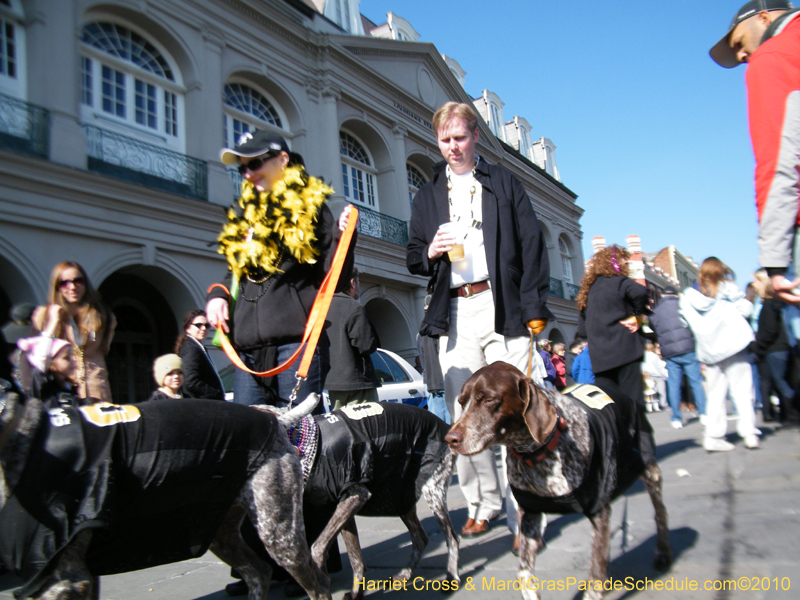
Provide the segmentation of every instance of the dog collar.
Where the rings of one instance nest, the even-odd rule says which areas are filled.
[[[559,442],[562,433],[568,429],[567,424],[559,408],[555,406],[557,417],[556,423],[553,429],[545,440],[543,444],[533,451],[519,451],[513,447],[510,448],[510,452],[514,457],[530,467],[541,461],[555,450]]]

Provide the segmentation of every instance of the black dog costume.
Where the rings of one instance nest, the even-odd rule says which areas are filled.
[[[121,573],[201,556],[206,552],[220,524],[246,482],[265,461],[279,430],[276,416],[239,405],[205,400],[169,400],[126,406],[102,404],[76,408],[55,408],[46,413],[42,407],[28,456],[14,458],[26,460],[21,476],[0,513],[0,558],[28,581],[15,595],[22,598],[37,593],[58,556],[78,532],[91,527],[95,532],[85,560],[93,575]],[[141,540],[160,539],[163,543],[142,545]]]
[[[580,513],[593,516],[602,507],[610,502],[630,487],[643,473],[646,465],[655,461],[655,445],[652,429],[646,417],[644,406],[632,400],[613,384],[604,385],[601,390],[599,386],[578,384],[565,389],[562,394],[586,414],[590,432],[591,456],[588,468],[579,488],[568,494],[556,497],[545,497],[511,486],[515,499],[526,511],[559,514]]]

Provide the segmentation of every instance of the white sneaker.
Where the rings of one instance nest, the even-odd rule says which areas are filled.
[[[705,426],[706,422],[706,416],[705,414],[701,414],[699,417],[699,421],[701,425]]]
[[[675,429],[679,429],[683,428],[683,425],[681,421],[680,421],[675,420],[671,421],[671,426]]]
[[[744,444],[747,449],[760,449],[760,441],[758,435],[752,434],[754,435],[749,435],[744,437]]]
[[[703,442],[703,448],[709,452],[721,452],[734,450],[734,445],[721,438],[716,438],[705,436]]]

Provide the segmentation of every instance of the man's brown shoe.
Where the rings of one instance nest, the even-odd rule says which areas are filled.
[[[469,519],[467,523],[462,530],[462,536],[469,537],[480,535],[487,532],[489,528],[489,524],[488,520],[477,520]]]
[[[465,536],[465,532],[474,526],[475,522],[474,518],[469,517],[461,532],[463,536],[464,534]]]

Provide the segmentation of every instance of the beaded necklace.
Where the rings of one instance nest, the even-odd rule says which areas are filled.
[[[480,230],[482,226],[482,222],[475,219],[474,212],[474,197],[477,191],[477,187],[476,168],[478,163],[479,157],[475,157],[475,164],[471,170],[472,178],[472,184],[469,189],[470,195],[470,211],[471,227]],[[453,187],[451,178],[452,172],[449,164],[446,169],[448,196],[448,201],[450,209],[450,218],[451,222],[457,222],[461,220],[461,217],[454,214]]]

